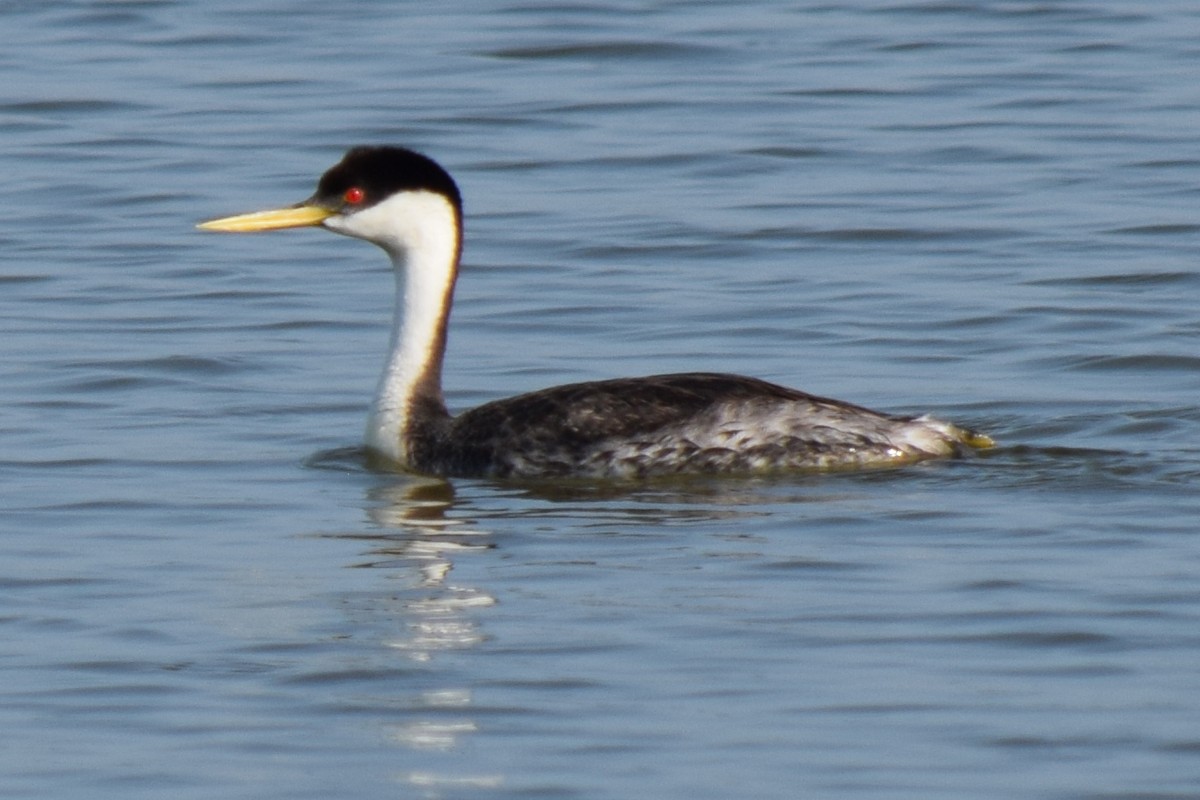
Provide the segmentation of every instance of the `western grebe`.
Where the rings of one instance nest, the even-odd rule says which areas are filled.
[[[440,476],[548,477],[563,476],[632,478],[685,473],[747,473],[864,468],[903,464],[991,446],[989,437],[930,417],[896,417],[751,378],[726,374],[692,373],[597,381],[562,386],[495,401],[452,417],[444,403],[441,377],[447,330],[462,244],[462,208],[460,192],[448,172],[428,157],[401,147],[354,147],[320,178],[315,195],[295,206],[213,220],[198,226],[206,230],[243,232],[314,226],[372,242],[385,250],[393,262],[398,286],[391,349],[369,418],[365,442],[371,451],[408,470]]]

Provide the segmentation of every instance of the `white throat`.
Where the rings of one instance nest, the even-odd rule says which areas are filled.
[[[407,431],[413,421],[414,401],[420,397],[441,403],[441,371],[446,327],[458,265],[460,236],[458,212],[442,194],[424,191],[401,192],[369,208],[351,215],[330,217],[324,224],[330,230],[370,241],[386,249],[396,270],[396,301],[390,350],[366,427],[366,444],[370,449],[403,465],[409,462]]]

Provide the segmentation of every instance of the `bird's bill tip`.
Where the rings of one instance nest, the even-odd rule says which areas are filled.
[[[310,205],[300,205],[292,207],[255,212],[206,221],[198,224],[197,229],[226,232],[252,232],[314,226],[318,225],[335,213],[327,209]]]

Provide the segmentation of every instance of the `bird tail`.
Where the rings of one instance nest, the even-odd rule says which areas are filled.
[[[911,420],[916,425],[909,429],[909,433],[918,449],[937,455],[952,455],[967,449],[982,450],[994,447],[996,442],[986,434],[929,416],[925,415]]]

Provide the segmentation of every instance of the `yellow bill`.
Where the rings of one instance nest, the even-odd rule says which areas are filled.
[[[317,206],[301,205],[286,208],[262,211],[216,219],[200,223],[197,227],[204,230],[228,232],[252,232],[312,226],[317,225],[335,213],[331,211]]]

